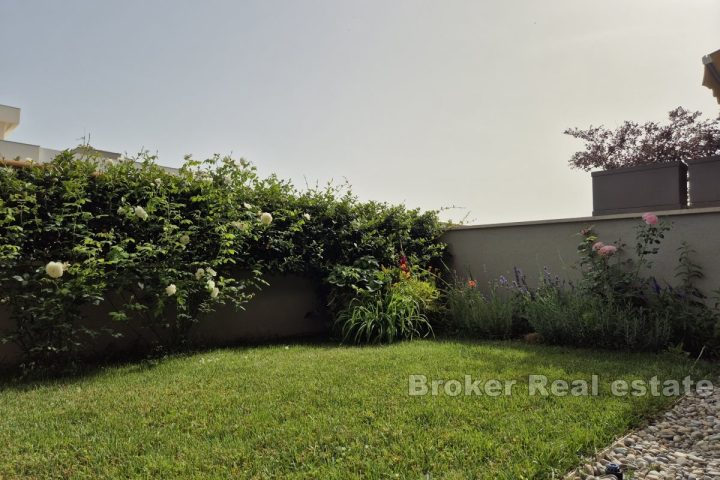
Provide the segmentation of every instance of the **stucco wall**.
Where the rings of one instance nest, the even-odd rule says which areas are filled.
[[[625,214],[608,216],[477,226],[464,226],[455,228],[446,233],[445,238],[452,255],[452,266],[460,276],[471,273],[481,286],[485,286],[489,280],[496,279],[501,275],[511,278],[515,266],[523,269],[530,284],[535,284],[542,274],[543,267],[548,267],[552,273],[568,279],[577,278],[577,246],[580,241],[578,233],[582,228],[593,225],[601,240],[610,243],[619,239],[627,243],[627,252],[634,251],[635,227],[641,223],[640,214]],[[673,282],[678,255],[677,249],[685,239],[697,253],[692,257],[703,269],[705,276],[697,285],[707,294],[720,287],[720,208],[678,210],[656,213],[673,224],[672,230],[668,233],[659,253],[654,259],[653,273],[658,279]]]
[[[247,341],[288,337],[301,337],[321,335],[327,331],[325,311],[317,295],[316,284],[308,279],[296,276],[278,276],[267,278],[269,285],[247,304],[245,310],[237,311],[230,307],[222,306],[201,322],[193,333],[193,337],[204,344],[215,345],[227,345]],[[86,309],[88,324],[95,327],[111,326],[124,335],[120,339],[115,339],[109,336],[102,336],[96,339],[94,349],[98,357],[117,354],[137,347],[141,348],[154,338],[153,334],[142,326],[142,322],[112,323],[107,314],[110,309],[105,305]],[[12,344],[0,345],[0,365],[14,364],[18,360],[19,350]],[[13,328],[9,316],[9,310],[5,307],[0,307],[0,332]]]
[[[40,155],[40,148],[39,146],[15,142],[0,140],[0,159],[6,159],[10,160],[18,158],[22,160],[30,158],[38,162]]]

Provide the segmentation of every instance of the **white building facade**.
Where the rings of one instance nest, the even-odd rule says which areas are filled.
[[[50,161],[62,151],[58,150],[46,148],[37,145],[8,141],[7,137],[20,123],[20,118],[21,110],[18,108],[4,105],[0,105],[0,160],[12,160],[29,161],[45,163]],[[119,153],[110,152],[98,150],[97,152],[104,158],[112,159],[116,159],[120,157]]]

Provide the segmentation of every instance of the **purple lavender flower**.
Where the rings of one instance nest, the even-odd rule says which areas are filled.
[[[652,288],[656,295],[659,295],[661,291],[661,287],[657,281],[655,277],[652,277]]]

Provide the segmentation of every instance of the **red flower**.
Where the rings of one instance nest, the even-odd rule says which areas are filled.
[[[476,288],[477,286],[477,282],[474,280],[468,280],[468,287],[472,288]]]
[[[408,272],[409,271],[409,267],[407,263],[407,256],[406,258],[403,254],[400,259],[399,264],[400,269],[404,272]]]

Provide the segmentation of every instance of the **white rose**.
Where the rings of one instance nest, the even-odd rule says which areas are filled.
[[[207,286],[208,290],[213,290],[216,286],[215,282],[212,280],[208,280],[207,282]]]
[[[263,212],[260,216],[259,219],[262,224],[266,225],[270,225],[271,221],[272,223],[273,218],[271,214],[267,212]]]
[[[207,274],[208,274],[213,277],[217,275],[216,271],[210,267],[209,266],[206,270]]]
[[[48,276],[52,278],[60,278],[64,272],[63,263],[51,261],[46,265],[45,270]]]
[[[169,296],[175,295],[175,294],[177,290],[176,286],[173,284],[169,284],[165,289],[166,294]]]
[[[182,235],[179,240],[181,244],[186,245],[189,243],[190,243],[190,239],[189,235],[185,234],[186,235]]]
[[[243,204],[244,208],[248,210],[252,209],[253,208],[252,205],[246,202],[244,203]]]
[[[140,206],[136,206],[134,210],[135,215],[139,218],[143,220],[147,220],[148,216],[147,212]]]
[[[216,287],[214,288],[213,288],[210,295],[213,299],[218,297],[219,293],[219,289]]]
[[[309,221],[311,218],[311,217],[309,213],[304,213],[303,216],[304,219]]]
[[[70,263],[68,262],[64,262],[62,263],[63,269],[63,271],[67,271],[70,265]]]
[[[161,186],[162,182],[163,181],[159,178],[156,178],[154,181],[155,185],[159,187]]]
[[[196,279],[199,280],[205,276],[205,270],[202,268],[198,268],[195,274]]]

